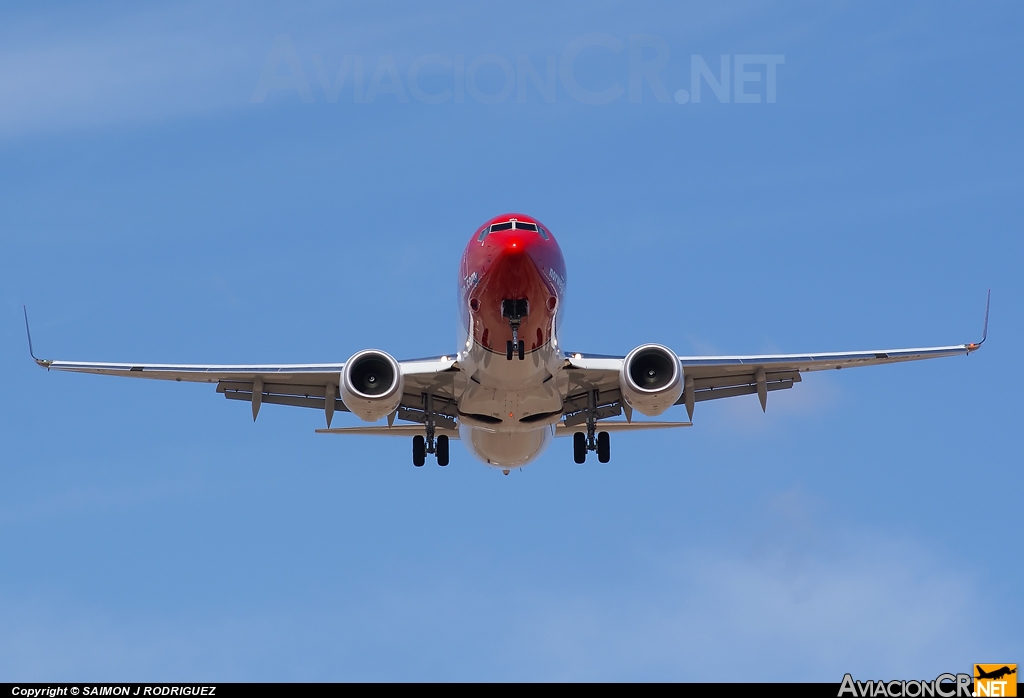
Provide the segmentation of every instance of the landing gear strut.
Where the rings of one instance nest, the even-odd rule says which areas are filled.
[[[424,413],[424,424],[426,432],[426,436],[417,435],[413,437],[413,466],[420,467],[424,465],[427,453],[434,454],[439,466],[447,466],[449,462],[449,438],[446,434],[436,435],[436,424],[432,394],[427,393],[423,394]]]
[[[520,339],[518,333],[522,319],[528,315],[528,299],[504,299],[502,303],[502,316],[509,320],[512,333],[512,339],[506,343],[506,359],[511,361],[514,354],[518,354],[519,361],[525,359],[525,341]]]

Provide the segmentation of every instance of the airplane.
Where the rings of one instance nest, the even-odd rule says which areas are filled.
[[[327,427],[316,433],[411,436],[413,465],[422,467],[430,454],[441,467],[450,462],[450,440],[460,440],[477,459],[505,473],[535,461],[554,437],[572,436],[574,462],[583,464],[592,451],[602,464],[610,461],[610,432],[690,427],[697,402],[756,394],[764,412],[769,392],[792,388],[808,372],[973,354],[987,339],[989,292],[981,342],[949,346],[854,352],[728,356],[681,356],[662,344],[642,343],[623,357],[565,351],[558,335],[568,280],[562,251],[548,226],[525,214],[504,214],[487,221],[472,234],[461,259],[458,294],[462,333],[457,352],[437,357],[399,361],[381,349],[360,350],[343,363],[259,365],[195,365],[76,362],[35,358],[25,310],[30,356],[48,370],[162,380],[212,383],[226,399],[250,402],[254,422],[264,403],[320,409],[325,413]],[[685,406],[689,422],[633,421],[634,412],[656,418],[675,405]],[[332,428],[333,415],[347,411],[371,424]]]
[[[990,679],[997,680],[1002,678],[1005,676],[1016,673],[1016,668],[1011,669],[1009,666],[1004,666],[991,672],[986,672],[976,665],[977,679]]]

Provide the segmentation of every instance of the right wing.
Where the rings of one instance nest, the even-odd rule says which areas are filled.
[[[25,318],[30,354],[37,364],[47,370],[179,382],[216,383],[217,391],[229,399],[251,402],[254,420],[263,403],[278,404],[324,410],[329,424],[335,411],[349,411],[339,396],[338,386],[345,363],[295,364],[256,364],[226,365],[87,362],[41,359],[34,356],[26,309]],[[454,401],[452,372],[457,370],[453,357],[443,357],[400,361],[405,388],[397,418],[419,421],[424,392],[435,396],[436,409],[444,415],[448,412],[455,414],[454,407],[448,407],[449,397]]]
[[[329,424],[334,411],[349,411],[339,396],[338,386],[344,363],[310,364],[220,365],[79,362],[36,359],[37,364],[49,370],[181,382],[217,383],[216,391],[229,399],[251,402],[254,420],[262,403],[276,404],[325,410]],[[404,394],[397,418],[415,420],[422,408],[422,395],[427,392],[435,396],[436,408],[443,414],[456,411],[447,409],[447,388],[452,382],[449,372],[454,369],[455,361],[446,357],[399,362],[404,380]]]

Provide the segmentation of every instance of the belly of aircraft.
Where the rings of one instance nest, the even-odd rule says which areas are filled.
[[[478,458],[491,466],[502,469],[524,466],[538,457],[553,437],[554,426],[547,425],[527,430],[507,431],[492,430],[463,423],[460,426],[460,438],[464,446]]]
[[[507,361],[503,355],[477,363],[478,370],[471,374],[458,400],[460,432],[463,443],[488,464],[501,467],[519,467],[539,456],[552,433],[553,425],[560,419],[564,396],[559,389],[558,368],[553,375],[548,369],[550,347],[523,361]],[[518,384],[518,389],[505,387]]]

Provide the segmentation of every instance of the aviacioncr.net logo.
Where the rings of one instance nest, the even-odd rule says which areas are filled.
[[[857,681],[848,672],[843,678],[838,697],[851,696],[855,698],[972,698],[971,684],[972,678],[970,674],[962,673],[958,674],[944,673],[930,681],[925,680]]]

